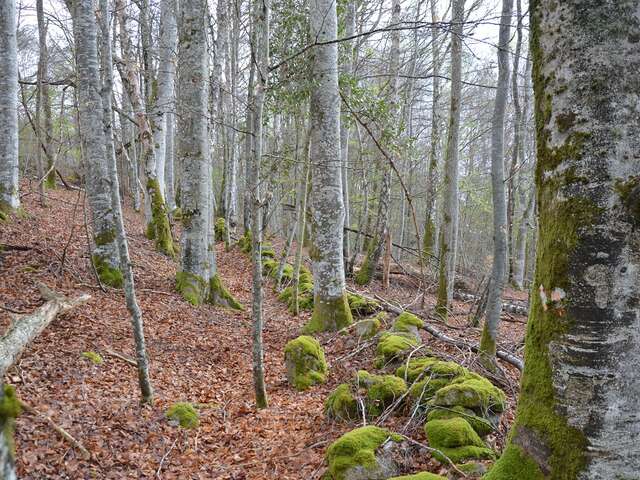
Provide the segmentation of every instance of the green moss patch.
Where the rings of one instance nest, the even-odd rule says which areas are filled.
[[[453,379],[466,374],[469,371],[455,362],[442,361],[433,357],[418,357],[413,359],[399,367],[396,371],[396,375],[407,380],[410,384],[415,381],[422,375],[422,377],[441,378],[446,378]]]
[[[220,242],[224,241],[226,234],[227,229],[225,219],[222,217],[218,217],[215,222],[214,227],[214,234],[216,242]]]
[[[290,384],[299,391],[306,390],[311,386],[325,381],[328,369],[323,350],[318,341],[312,337],[304,335],[288,342],[284,350],[287,373],[287,377]]]
[[[151,220],[147,227],[146,233],[148,238],[155,240],[156,249],[174,259],[176,253],[174,247],[171,229],[165,203],[161,193],[160,187],[157,179],[149,179],[147,182],[147,191],[151,200]]]
[[[198,276],[189,272],[183,271],[176,272],[176,288],[186,301],[193,305],[199,305],[203,303],[207,289],[207,284],[205,280]]]
[[[199,424],[199,414],[193,404],[186,402],[178,402],[171,405],[165,413],[166,419],[177,422],[182,428],[189,429],[197,428]]]
[[[387,407],[391,405],[406,393],[407,389],[406,383],[401,379],[393,375],[373,375],[363,370],[357,371],[356,380],[357,386],[365,389],[366,393],[365,405],[368,417],[375,417],[381,415]]]
[[[434,420],[444,420],[454,418],[462,418],[467,421],[479,436],[483,437],[494,431],[494,426],[487,419],[477,416],[474,411],[465,408],[460,406],[455,406],[451,408],[444,408],[438,407],[431,409],[427,415],[427,422]]]
[[[496,387],[488,380],[476,374],[469,373],[464,376],[453,380],[451,384],[444,387],[437,392],[433,401],[433,405],[444,406],[460,406],[485,412],[501,412],[505,410],[506,397],[503,391]]]
[[[393,477],[388,480],[447,480],[445,477],[435,474],[428,472],[423,472],[415,474],[398,477]]]
[[[86,351],[81,353],[81,356],[96,365],[100,365],[103,363],[103,359],[101,355],[96,352],[90,351]]]
[[[218,274],[215,274],[209,281],[209,287],[207,303],[215,305],[220,305],[235,310],[243,311],[244,307],[238,302],[224,286]]]
[[[373,426],[367,426],[350,431],[338,439],[328,448],[326,456],[328,467],[327,480],[348,480],[349,472],[358,469],[360,474],[359,478],[366,478],[370,480],[385,480],[388,476],[384,468],[380,465],[376,456],[376,451],[387,441],[401,442],[402,437],[386,429]]]
[[[324,405],[324,410],[325,414],[328,418],[333,420],[350,421],[358,420],[361,416],[359,412],[359,405],[353,392],[353,385],[344,383],[346,384],[341,384],[326,398]]]
[[[316,295],[314,299],[314,305],[312,317],[304,327],[303,332],[307,334],[311,334],[326,331],[338,331],[352,324],[353,318],[346,299],[345,293],[340,297],[332,299],[321,299]]]
[[[404,312],[397,317],[393,324],[392,329],[393,331],[398,332],[412,333],[418,329],[424,326],[423,320],[416,316],[408,312]]]
[[[545,478],[538,465],[515,444],[511,443],[501,456],[499,460],[489,471],[483,478],[483,480],[509,480],[517,478],[519,480],[544,480]]]
[[[462,418],[456,417],[449,419],[440,419],[428,421],[425,425],[424,429],[430,446],[439,450],[454,463],[459,463],[471,459],[480,459],[495,458],[494,452],[486,446],[476,432],[466,420]],[[442,455],[434,451],[434,457],[445,464],[448,460]]]
[[[101,282],[105,285],[115,288],[122,288],[123,282],[124,281],[122,272],[117,268],[111,265],[103,256],[96,254],[92,255],[92,261]]]
[[[376,349],[377,355],[375,363],[376,367],[380,368],[391,362],[399,360],[407,353],[420,344],[418,340],[413,335],[400,332],[396,333],[391,333],[387,332],[381,335],[381,336]]]
[[[360,295],[351,293],[347,293],[347,300],[353,316],[357,316],[362,317],[374,314],[375,313],[380,310],[380,306],[378,302],[372,299],[368,299]]]

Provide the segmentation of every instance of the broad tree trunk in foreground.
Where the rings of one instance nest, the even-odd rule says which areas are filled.
[[[451,46],[451,90],[448,133],[444,165],[444,177],[445,190],[443,200],[443,219],[440,231],[439,264],[439,281],[436,310],[443,319],[447,317],[449,304],[452,298],[454,284],[456,259],[458,226],[458,151],[460,120],[460,104],[462,85],[462,39],[464,15],[464,0],[453,0]]]
[[[210,206],[208,200],[208,163],[207,100],[207,79],[206,22],[208,12],[206,0],[183,0],[180,4],[180,19],[181,31],[179,35],[178,65],[177,128],[177,153],[182,164],[181,201],[183,228],[181,250],[181,271],[177,273],[177,288],[188,301],[194,304],[199,304],[206,300],[208,272],[208,243],[207,227]]]
[[[0,0],[0,137],[3,141],[0,141],[0,220],[7,214],[20,206],[18,177],[19,173],[18,158],[18,123],[17,108],[18,80],[15,0]]]
[[[254,99],[252,116],[253,122],[253,161],[251,167],[250,176],[247,180],[252,202],[251,226],[252,231],[253,295],[252,309],[253,331],[253,341],[252,345],[254,389],[257,409],[266,408],[268,403],[265,382],[263,337],[262,339],[263,321],[262,234],[262,221],[260,185],[260,169],[262,156],[263,134],[263,109],[266,90],[268,83],[269,49],[269,5],[268,0],[255,0],[254,15],[255,43],[254,47],[255,53],[256,76],[257,82]]]
[[[119,191],[119,183],[114,143],[112,102],[113,82],[112,55],[110,29],[111,19],[107,0],[100,0],[100,13],[99,17],[101,32],[101,61],[103,85],[102,94],[103,113],[106,156],[111,184],[111,200],[116,222],[116,236],[118,247],[120,263],[123,274],[123,279],[126,305],[130,314],[136,352],[139,385],[141,392],[142,402],[151,404],[153,400],[153,391],[149,374],[149,364],[146,350],[142,312],[137,302],[132,266],[130,259]]]
[[[314,308],[311,320],[305,328],[309,332],[340,329],[352,323],[352,316],[346,299],[343,248],[344,206],[342,192],[340,146],[340,101],[338,92],[337,45],[333,43],[315,48],[311,76],[317,83],[311,94],[310,115],[311,141],[311,170],[312,184],[311,199],[313,242],[312,252],[314,283]],[[310,0],[311,38],[316,38],[318,42],[336,40],[337,22],[336,3],[331,0]]]
[[[638,478],[640,443],[640,259],[637,248],[640,243],[640,145],[640,104],[637,97],[640,66],[640,0],[622,2],[546,1],[532,1],[532,38],[538,155],[536,178],[539,213],[539,237],[535,280],[526,343],[525,366],[516,417],[507,449],[486,478],[490,480],[537,479],[589,480]]]
[[[123,278],[119,266],[119,256],[116,239],[116,222],[111,201],[111,184],[108,173],[103,126],[103,107],[100,95],[101,85],[98,67],[97,46],[97,31],[94,7],[92,0],[67,0],[67,5],[72,14],[78,76],[78,94],[79,126],[85,164],[87,193],[91,207],[95,248],[92,253],[92,260],[102,282],[115,287],[122,287]]]
[[[511,21],[513,6],[513,0],[503,0],[502,13],[499,32],[498,57],[498,79],[492,123],[491,173],[493,206],[493,262],[487,304],[487,311],[480,344],[480,356],[486,367],[493,368],[495,360],[498,327],[502,310],[502,297],[506,275],[507,259],[507,208],[505,195],[504,162],[504,121],[509,85],[509,54],[508,50],[511,30]]]

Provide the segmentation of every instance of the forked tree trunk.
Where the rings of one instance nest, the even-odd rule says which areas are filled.
[[[640,311],[639,204],[640,192],[638,142],[640,135],[640,109],[637,73],[640,69],[640,0],[621,2],[589,2],[574,0],[555,2],[532,1],[532,38],[538,158],[536,181],[540,224],[535,283],[526,339],[525,366],[516,417],[507,449],[485,479],[491,480],[536,479],[590,480],[639,478],[640,453]]]
[[[314,282],[314,306],[312,318],[305,328],[307,332],[314,332],[340,329],[352,323],[352,316],[346,299],[343,248],[344,207],[342,191],[340,156],[340,100],[338,90],[337,43],[330,43],[316,48],[314,53],[311,74],[315,84],[311,94],[310,113],[311,143],[311,176],[312,180],[311,199],[313,242],[312,254]],[[337,39],[337,20],[336,3],[331,0],[310,0],[311,37],[320,42],[328,42]]]
[[[18,138],[18,117],[17,113],[18,91],[17,47],[16,30],[16,17],[15,0],[0,0],[0,136],[1,140],[0,145],[0,219],[20,206],[19,193]]]

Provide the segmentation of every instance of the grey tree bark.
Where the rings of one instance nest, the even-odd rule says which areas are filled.
[[[509,46],[513,5],[513,0],[503,0],[499,32],[498,47],[498,80],[492,121],[491,144],[491,168],[493,211],[493,262],[488,294],[486,316],[480,344],[480,358],[486,368],[495,369],[495,360],[498,329],[502,307],[502,298],[507,272],[507,245],[508,241],[507,210],[505,191],[504,164],[504,120],[509,87]]]
[[[312,254],[314,282],[314,308],[311,320],[305,327],[307,333],[340,329],[352,323],[352,316],[346,299],[343,248],[344,207],[342,189],[340,149],[340,101],[338,87],[337,43],[332,43],[316,47],[313,58],[311,74],[316,83],[311,93],[310,114],[311,142],[311,172],[312,182],[311,201],[313,241]],[[337,39],[337,18],[336,5],[333,0],[310,0],[311,37],[321,43]]]
[[[462,85],[462,40],[464,17],[464,0],[453,0],[451,38],[451,86],[448,133],[444,164],[444,181],[445,189],[443,199],[443,215],[439,243],[439,281],[436,310],[441,317],[446,318],[448,314],[448,307],[452,299],[455,276],[458,228],[458,152],[460,121],[460,104]]]
[[[113,85],[113,58],[111,46],[110,25],[112,20],[108,6],[108,0],[100,0],[100,13],[99,17],[101,33],[101,60],[103,87],[102,92],[102,99],[106,155],[111,185],[111,200],[116,222],[116,238],[118,246],[120,264],[123,272],[124,288],[126,305],[130,314],[136,354],[139,385],[143,403],[153,403],[153,392],[149,372],[149,365],[144,334],[144,328],[142,312],[137,302],[132,266],[130,259],[119,190],[119,183],[114,143],[112,99]]]
[[[3,140],[0,144],[0,219],[20,207],[19,190],[18,137],[18,116],[17,112],[18,90],[17,48],[16,29],[16,12],[14,0],[0,0],[0,136]]]
[[[116,239],[116,221],[111,201],[111,184],[108,173],[103,127],[103,109],[101,95],[101,83],[98,69],[97,48],[97,30],[93,2],[89,0],[66,0],[68,8],[72,14],[78,78],[78,86],[77,91],[79,115],[79,125],[86,176],[86,188],[92,212],[93,235],[95,247],[92,253],[92,261],[102,282],[113,287],[121,287],[123,279],[119,264],[119,255]]]
[[[639,175],[640,108],[637,73],[640,69],[640,1],[612,2],[589,2],[567,0],[560,2],[532,1],[532,41],[538,161],[536,179],[540,225],[535,280],[525,350],[525,366],[515,422],[506,451],[485,478],[489,480],[517,478],[583,480],[637,478],[640,459],[640,293],[637,287],[640,280]]]

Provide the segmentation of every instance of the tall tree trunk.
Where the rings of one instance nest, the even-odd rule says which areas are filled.
[[[502,297],[506,278],[507,260],[507,220],[504,171],[504,120],[509,87],[509,46],[513,5],[513,0],[503,0],[502,10],[499,33],[498,54],[498,80],[492,121],[491,150],[491,167],[493,210],[493,262],[488,294],[486,316],[481,338],[479,354],[482,362],[488,369],[495,369],[495,360],[498,329],[502,307]]]
[[[19,190],[18,137],[18,117],[17,113],[18,91],[17,47],[16,30],[16,17],[15,0],[0,0],[0,136],[1,140],[0,145],[0,219],[20,207]]]
[[[435,206],[436,184],[438,161],[438,157],[440,146],[440,117],[439,110],[440,88],[440,46],[438,40],[438,29],[435,25],[438,23],[437,4],[437,0],[431,0],[430,4],[431,14],[431,20],[434,25],[431,31],[432,37],[432,44],[431,42],[433,72],[432,87],[431,126],[429,159],[427,169],[425,228],[423,244],[425,255],[433,254],[437,237],[436,232]]]
[[[160,4],[160,38],[158,47],[159,55],[156,96],[151,117],[151,129],[153,133],[153,140],[156,157],[156,174],[162,197],[166,199],[166,180],[165,176],[167,157],[168,128],[170,112],[174,111],[175,57],[177,42],[176,7],[174,0],[162,0]]]
[[[43,109],[50,114],[50,106],[47,108],[44,104],[49,102],[48,85],[48,53],[46,40],[47,38],[47,25],[45,22],[43,4],[42,0],[36,0],[36,9],[38,28],[38,43],[39,51],[38,58],[37,81],[36,110],[34,122],[35,124],[35,134],[38,140],[38,147],[36,150],[36,163],[39,183],[38,187],[40,195],[39,201],[42,206],[46,205],[45,187],[50,174],[45,168],[45,157],[49,156],[51,152],[50,147],[50,133],[46,129],[51,127],[50,122],[48,126],[44,120]]]
[[[172,106],[172,111],[165,114],[166,118],[165,163],[165,195],[166,205],[169,212],[173,212],[176,208],[176,198],[175,187],[176,175],[174,162],[175,158],[175,153],[174,146],[175,138],[174,134],[175,118],[174,111],[176,106]]]
[[[245,234],[251,230],[251,214],[252,206],[251,193],[248,187],[253,151],[253,135],[249,133],[253,123],[253,113],[252,108],[247,107],[245,115],[245,129],[249,132],[245,134],[244,141],[245,171],[245,186],[243,198],[243,225]],[[255,64],[251,61],[247,89],[247,106],[253,105],[254,100],[254,90]],[[250,36],[252,44],[255,44],[255,34],[253,24],[250,27]]]
[[[116,222],[111,201],[111,191],[113,187],[109,179],[103,128],[103,111],[97,53],[97,30],[93,2],[89,0],[67,0],[67,5],[72,13],[78,77],[78,86],[77,90],[79,117],[79,125],[86,175],[86,189],[92,211],[92,218],[95,247],[92,253],[92,260],[102,282],[118,288],[122,286],[123,279],[119,263],[119,255],[116,239]]]
[[[331,43],[315,48],[311,74],[316,83],[311,93],[310,116],[311,140],[311,175],[312,181],[311,200],[313,240],[312,252],[314,283],[314,307],[311,321],[304,327],[307,332],[338,330],[352,323],[352,316],[346,299],[343,248],[344,207],[342,191],[340,152],[340,101],[338,87],[337,43]],[[337,39],[337,19],[336,4],[331,0],[310,0],[311,37],[320,42],[329,42]]]
[[[443,208],[442,225],[440,229],[439,266],[439,280],[436,310],[441,317],[446,318],[448,314],[448,307],[452,298],[454,285],[457,248],[458,224],[458,151],[460,120],[460,105],[462,85],[462,39],[464,16],[464,0],[453,0],[451,46],[451,90],[449,120],[444,166],[444,179],[445,189],[443,201]]]
[[[535,189],[531,192],[518,228],[517,239],[516,239],[514,256],[515,256],[514,264],[513,283],[515,287],[520,290],[524,290],[524,282],[526,255],[526,248],[529,224],[533,211],[535,193]],[[521,201],[524,205],[525,202],[525,195],[523,191]]]
[[[130,314],[135,345],[139,385],[143,403],[153,403],[153,391],[149,374],[149,364],[146,350],[142,312],[137,302],[131,261],[130,260],[118,185],[119,183],[114,145],[112,99],[113,84],[112,57],[110,30],[111,20],[108,5],[108,0],[100,0],[101,56],[102,78],[103,82],[102,97],[106,157],[111,185],[111,200],[116,222],[116,236],[118,245],[120,264],[124,275],[124,289],[127,308]]]
[[[256,65],[257,82],[253,107],[253,160],[248,180],[252,201],[252,240],[253,286],[252,318],[253,322],[253,375],[256,404],[257,409],[266,408],[268,403],[265,384],[264,363],[264,353],[262,333],[263,327],[263,316],[262,307],[263,299],[262,256],[262,214],[261,210],[262,200],[260,190],[260,169],[262,156],[263,134],[262,122],[265,93],[268,84],[269,64],[269,19],[270,13],[268,0],[255,0],[254,15],[255,43],[253,47],[252,63]]]
[[[292,312],[295,316],[299,316],[299,296],[300,274],[302,263],[304,240],[306,225],[306,213],[308,196],[309,192],[310,158],[310,145],[311,131],[307,130],[303,156],[304,160],[304,165],[303,180],[300,186],[300,201],[297,227],[296,242],[296,254],[293,271],[292,296],[294,302]]]
[[[640,105],[637,97],[640,54],[636,40],[640,38],[640,1],[590,3],[574,0],[559,3],[536,0],[531,5],[532,42],[538,158],[536,180],[540,227],[536,270],[526,342],[525,365],[515,422],[506,451],[485,478],[489,480],[536,479],[591,480],[637,478],[640,459],[640,292],[640,260],[637,253],[640,240],[638,199],[640,195],[638,141],[640,137]]]
[[[117,63],[121,79],[134,113],[137,126],[141,148],[141,161],[143,162],[146,179],[147,222],[146,235],[149,239],[153,239],[158,250],[171,257],[175,256],[173,241],[169,220],[157,173],[157,156],[159,148],[155,146],[153,127],[146,114],[147,110],[145,100],[142,96],[143,91],[140,85],[138,73],[134,63],[131,41],[127,30],[126,11],[123,0],[116,0],[116,7],[119,29],[122,57]],[[141,13],[142,18],[146,14],[143,9]],[[150,68],[146,64],[145,73]]]
[[[345,213],[345,217],[344,224],[350,227],[348,165],[349,150],[350,128],[347,115],[343,114],[341,120],[340,142],[341,148],[341,169],[343,198]],[[347,99],[351,94],[351,85],[353,73],[354,54],[355,56],[353,41],[344,41],[345,49],[345,60],[341,67],[341,74],[347,77],[343,94]],[[345,21],[345,37],[349,38],[354,35],[355,31],[356,11],[356,5],[355,0],[350,0],[346,8]],[[344,259],[350,258],[350,237],[349,232],[345,232],[344,237]],[[347,262],[345,262],[345,268],[347,268]]]
[[[206,24],[208,9],[206,0],[181,0],[179,14],[181,30],[179,37],[178,62],[177,117],[177,154],[180,158],[182,168],[181,191],[181,201],[183,229],[181,243],[181,271],[177,273],[177,287],[186,300],[193,304],[202,304],[206,299],[209,274],[208,241],[208,218],[211,206],[209,202],[209,172],[207,114],[207,71]]]
[[[389,224],[389,218],[391,198],[391,166],[383,159],[381,183],[380,187],[376,227],[372,237],[368,243],[367,251],[361,267],[355,278],[356,282],[361,285],[369,284],[375,275],[375,271],[380,261],[384,248],[385,240]],[[391,112],[392,122],[400,123],[398,106],[399,100],[398,96],[399,88],[400,60],[400,31],[396,29],[391,32],[391,47],[389,73],[391,77],[390,86]],[[400,21],[400,0],[394,0],[392,10],[391,25],[398,25]],[[399,128],[392,127],[393,132],[399,136],[401,132]]]

